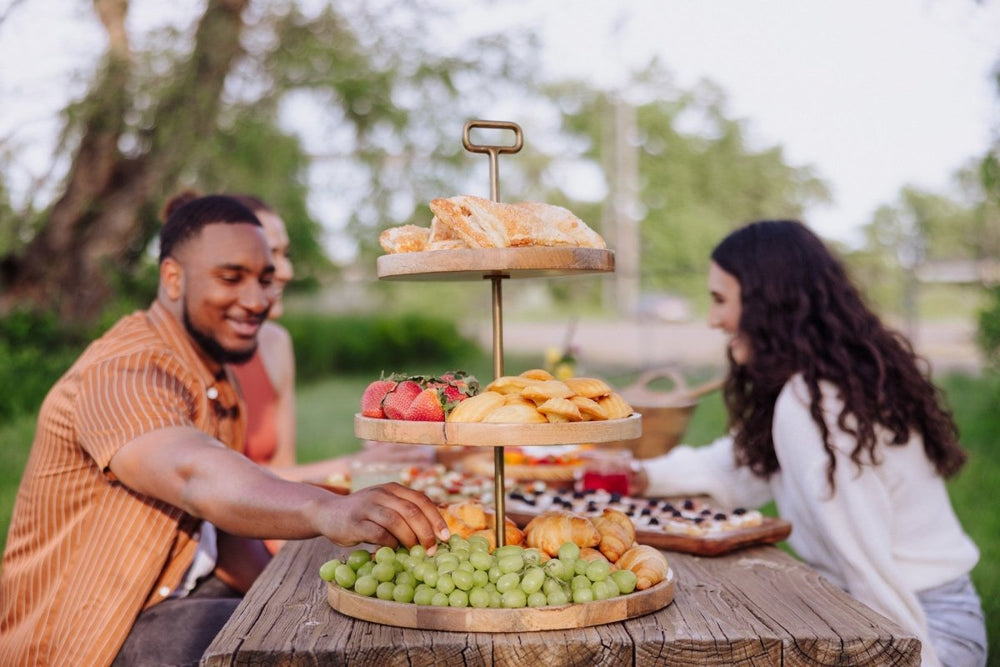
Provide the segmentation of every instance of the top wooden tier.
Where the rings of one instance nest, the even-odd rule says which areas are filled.
[[[530,247],[487,249],[461,249],[389,254],[377,257],[377,275],[379,279],[391,280],[446,281],[477,280],[495,277],[513,278],[554,277],[585,273],[614,272],[615,266],[613,250],[562,246],[558,247]]]

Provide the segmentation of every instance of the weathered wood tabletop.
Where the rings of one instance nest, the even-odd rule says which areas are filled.
[[[867,608],[774,546],[751,547],[720,557],[702,557],[665,551],[677,578],[675,601],[659,611],[624,621],[577,629],[518,633],[473,633],[418,630],[377,624],[344,616],[330,607],[318,569],[324,561],[350,552],[321,539],[288,543],[273,560],[204,655],[202,665],[554,665],[919,665],[920,642],[893,622]]]

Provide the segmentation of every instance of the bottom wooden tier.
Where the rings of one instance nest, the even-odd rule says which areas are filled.
[[[344,589],[332,583],[327,583],[327,598],[330,605],[344,615],[381,624],[418,629],[466,632],[523,632],[547,630],[563,630],[617,622],[651,613],[667,606],[674,600],[675,576],[671,568],[665,580],[644,591],[638,591],[606,600],[547,607],[513,609],[436,607],[388,601],[362,596]]]

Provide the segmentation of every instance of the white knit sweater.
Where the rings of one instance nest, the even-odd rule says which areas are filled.
[[[773,499],[781,516],[794,524],[788,542],[800,557],[839,587],[918,636],[923,644],[923,665],[939,665],[928,639],[926,620],[915,593],[949,582],[969,572],[979,559],[978,549],[964,532],[953,511],[944,483],[924,453],[921,437],[914,435],[906,446],[878,446],[879,466],[864,460],[860,470],[848,457],[855,445],[855,439],[836,426],[842,404],[833,385],[821,385],[824,417],[836,452],[835,493],[831,494],[827,478],[828,456],[822,444],[822,436],[809,411],[809,392],[800,375],[787,382],[776,403],[772,428],[779,471],[766,481],[734,465],[732,440],[728,436],[700,449],[681,445],[665,455],[646,462],[651,495],[681,495],[707,493],[723,505],[755,507]]]

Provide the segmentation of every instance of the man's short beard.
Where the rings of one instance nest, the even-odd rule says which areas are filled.
[[[244,351],[232,351],[222,346],[216,339],[197,330],[190,320],[186,302],[183,307],[183,323],[188,334],[209,357],[220,364],[230,363],[239,365],[247,362],[256,354],[257,345],[256,341],[251,349]]]

